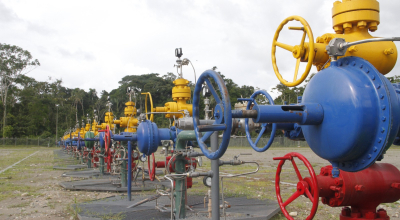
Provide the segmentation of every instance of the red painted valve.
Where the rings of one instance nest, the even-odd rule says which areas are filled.
[[[301,195],[305,195],[314,203],[310,214],[306,219],[312,219],[317,209],[319,196],[321,197],[322,203],[334,207],[344,206],[340,214],[340,220],[366,220],[370,219],[377,220],[388,220],[390,219],[385,210],[381,209],[376,210],[377,206],[382,203],[391,203],[400,199],[400,172],[395,166],[385,163],[376,163],[365,169],[357,172],[348,172],[341,170],[338,178],[332,178],[332,166],[326,166],[321,168],[320,174],[316,176],[310,164],[305,157],[297,153],[290,153],[282,157],[274,158],[274,160],[281,160],[278,166],[276,177],[276,190],[278,202],[283,213],[288,219],[293,219],[284,208]],[[290,160],[299,179],[297,186],[297,190],[284,204],[280,195],[280,189],[279,184],[282,167],[286,160]],[[294,157],[297,157],[304,162],[310,173],[310,177],[302,177],[294,161]]]
[[[110,130],[108,125],[106,125],[106,130],[104,132],[106,133],[104,133],[105,149],[107,153],[108,149],[111,146],[109,146],[111,142],[111,135]]]
[[[105,153],[107,154],[105,155],[107,155],[105,159],[106,159],[105,161],[107,164],[107,172],[111,172],[111,165],[113,160],[112,159],[114,151],[111,150],[111,148],[107,148],[109,149],[105,148],[107,149]]]
[[[310,213],[306,219],[308,220],[313,219],[318,207],[319,195],[317,180],[315,173],[310,163],[305,157],[298,153],[294,152],[286,154],[284,157],[276,157],[272,159],[276,160],[280,160],[279,164],[277,168],[275,183],[276,193],[278,202],[283,214],[284,214],[287,219],[293,220],[286,209],[286,206],[291,203],[300,196],[304,195],[308,197],[312,203],[312,208]],[[283,202],[280,192],[280,175],[282,168],[287,159],[291,161],[299,181],[297,184],[296,192],[287,199],[286,202]],[[299,158],[304,163],[308,170],[311,178],[303,178],[300,173],[294,160],[295,157]]]
[[[149,155],[148,158],[148,171],[149,177],[151,181],[154,181],[155,177],[155,168],[156,166],[155,161],[155,157],[153,152],[150,157]],[[151,156],[152,158],[152,163],[151,160]]]
[[[195,158],[193,158],[185,157],[185,160],[187,160],[187,164],[185,165],[185,169],[187,173],[190,169],[190,166],[193,166],[196,170],[197,166],[197,162]],[[166,164],[168,164],[171,158],[171,156],[167,156],[165,161],[157,161],[156,164],[156,168],[165,168],[166,166]],[[175,172],[175,157],[171,162],[169,166],[169,172]]]

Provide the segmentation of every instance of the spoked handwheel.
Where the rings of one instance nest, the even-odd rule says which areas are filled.
[[[280,207],[282,212],[288,220],[294,220],[289,214],[286,207],[301,195],[305,195],[312,203],[312,208],[310,213],[306,219],[309,220],[313,219],[318,207],[319,195],[318,185],[316,176],[314,171],[311,165],[307,159],[302,155],[296,152],[292,152],[287,154],[283,157],[276,157],[272,159],[276,160],[280,160],[279,164],[277,168],[275,183],[276,192],[278,203]],[[290,160],[292,164],[298,178],[299,182],[297,183],[296,192],[292,195],[284,202],[283,201],[281,196],[280,187],[280,174],[282,170],[282,167],[286,161],[286,160]],[[309,171],[311,181],[306,181],[301,175],[294,160],[295,156],[303,162]]]
[[[150,92],[145,92],[140,94],[145,95],[146,95],[145,98],[145,106],[146,120],[149,120],[153,122],[154,120],[154,115],[152,114],[150,114],[150,118],[148,118],[147,103],[147,97],[149,97],[150,105],[150,110],[151,108],[150,112],[154,111],[153,110],[153,104],[152,97]]]
[[[277,29],[273,39],[272,49],[271,53],[272,63],[275,73],[280,82],[285,85],[291,87],[296,86],[303,82],[306,78],[310,71],[315,54],[314,47],[313,36],[312,31],[309,25],[305,19],[299,16],[291,16],[282,21],[282,22]],[[293,57],[297,60],[295,68],[293,81],[292,82],[284,80],[279,71],[276,62],[276,57],[275,55],[277,46],[286,50],[292,53]],[[278,42],[279,35],[285,24],[294,20],[300,21],[303,27],[289,27],[289,29],[294,30],[298,30],[303,31],[303,35],[301,41],[299,45],[293,46]],[[307,60],[307,65],[305,70],[299,79],[297,79],[300,63],[303,60]],[[306,34],[308,35],[309,41],[307,44],[305,41]]]
[[[274,122],[272,125],[272,131],[268,143],[262,148],[257,147],[257,145],[259,141],[266,129],[267,125],[267,123],[262,123],[262,128],[257,138],[253,144],[253,142],[251,138],[251,136],[249,128],[249,118],[245,118],[245,126],[246,136],[248,140],[249,143],[254,150],[258,152],[263,152],[265,151],[272,145],[276,131],[276,125]],[[253,102],[256,107],[258,105],[255,99],[258,95],[264,95],[268,100],[271,105],[275,105],[272,97],[266,92],[262,90],[258,91],[254,92],[250,98],[251,101],[249,101],[246,110],[250,110],[251,105]]]
[[[154,181],[155,177],[155,168],[156,166],[155,161],[155,157],[153,152],[152,154],[148,156],[148,171],[149,179],[152,181]],[[151,158],[152,156],[152,160],[151,162]]]
[[[107,152],[110,147],[111,143],[111,135],[110,130],[108,125],[106,125],[106,129],[104,135],[105,147],[105,149]]]
[[[231,130],[232,124],[232,117],[230,100],[228,92],[223,79],[219,74],[212,70],[207,70],[200,76],[196,84],[193,97],[193,119],[194,129],[197,141],[199,146],[206,157],[212,160],[219,159],[225,152],[229,144]],[[206,83],[217,104],[214,109],[214,116],[215,122],[211,125],[200,125],[200,121],[199,116],[200,112],[199,108],[200,100],[200,93],[202,89],[203,83]],[[214,152],[209,151],[206,144],[204,143],[213,133],[214,132],[223,131],[222,141],[217,150]],[[218,94],[213,85],[209,79],[213,79],[218,86],[220,94]],[[206,132],[203,136],[202,132]]]

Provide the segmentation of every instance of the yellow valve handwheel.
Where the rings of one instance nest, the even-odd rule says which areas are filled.
[[[148,118],[147,109],[147,97],[149,96],[151,111],[153,110],[153,105],[152,98],[150,92],[144,92],[146,93],[141,93],[142,95],[146,95],[145,102],[145,107],[146,119],[149,120]],[[150,121],[154,122],[153,121],[154,119],[154,115],[152,114],[150,114]]]
[[[305,80],[308,75],[310,71],[315,54],[314,47],[314,43],[312,31],[309,25],[305,19],[299,16],[290,16],[281,22],[276,31],[274,37],[272,45],[272,49],[271,53],[272,63],[275,73],[280,82],[285,85],[291,87],[297,86]],[[276,46],[280,47],[291,52],[293,56],[297,59],[294,77],[293,82],[289,82],[283,78],[279,72],[276,62],[276,58],[275,54],[276,50]],[[302,30],[303,34],[300,45],[293,46],[278,42],[277,40],[282,29],[288,22],[294,20],[299,21],[304,27],[289,27],[289,29],[294,30]],[[298,71],[300,62],[303,57],[309,58],[308,60],[306,68],[300,79],[297,79]],[[307,33],[309,40],[308,46],[304,43],[305,39]],[[305,54],[307,50],[309,54]]]

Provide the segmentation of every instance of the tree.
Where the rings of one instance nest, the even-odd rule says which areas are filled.
[[[3,106],[3,136],[5,136],[6,118],[7,100],[8,90],[21,76],[25,75],[31,71],[37,66],[41,66],[37,59],[33,60],[33,58],[29,51],[23,49],[19,47],[14,45],[2,44],[0,42],[0,95]]]
[[[171,72],[167,72],[167,74],[162,76],[163,80],[164,79],[172,82],[175,81],[177,78],[178,77]]]
[[[400,76],[396,75],[392,77],[387,77],[388,80],[392,83],[399,83],[400,81]]]

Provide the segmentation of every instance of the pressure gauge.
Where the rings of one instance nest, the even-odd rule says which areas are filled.
[[[133,158],[138,158],[139,156],[139,154],[137,152],[133,152]]]
[[[211,187],[212,179],[211,177],[205,176],[203,179],[203,184],[208,187]]]
[[[146,162],[147,161],[147,157],[143,154],[140,158],[140,159],[142,162]]]
[[[207,85],[205,85],[207,84],[203,85],[202,89],[203,97],[210,97],[211,95],[211,93]]]

